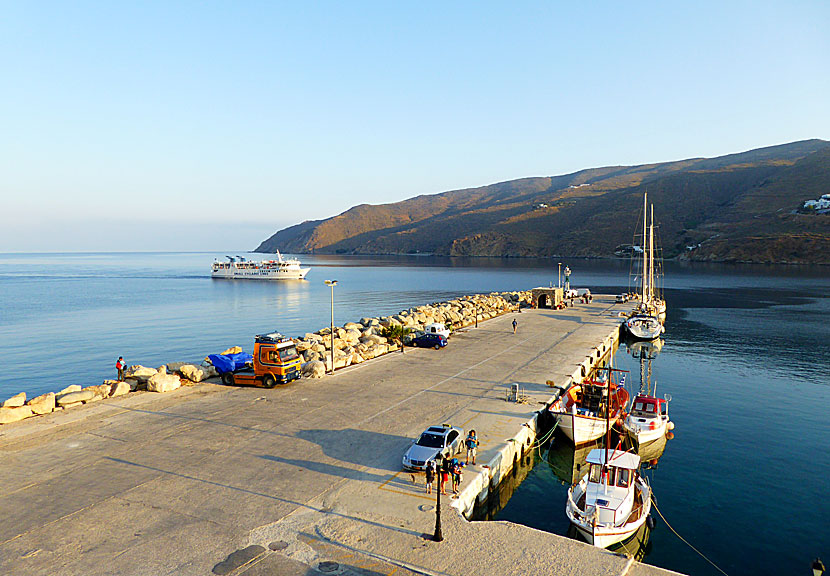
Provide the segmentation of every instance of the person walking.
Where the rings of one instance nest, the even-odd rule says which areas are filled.
[[[435,478],[435,462],[431,460],[427,462],[425,471],[426,483],[426,493],[431,494],[432,490],[432,486],[434,482]]]
[[[472,464],[475,465],[477,450],[479,443],[478,439],[477,441],[476,431],[471,429],[465,441],[466,449],[466,464],[470,464],[470,460],[472,460]]]
[[[515,335],[517,331],[517,326],[518,324],[516,319],[514,318],[512,322],[513,332]]]
[[[117,377],[117,381],[124,381],[124,371],[126,367],[126,364],[123,357],[119,356],[117,363],[116,361]]]

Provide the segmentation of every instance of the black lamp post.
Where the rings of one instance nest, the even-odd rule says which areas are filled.
[[[443,541],[443,537],[441,523],[441,489],[443,469],[438,469],[437,473],[438,485],[436,491],[437,496],[436,513],[436,519],[435,528],[432,541],[439,542]]]

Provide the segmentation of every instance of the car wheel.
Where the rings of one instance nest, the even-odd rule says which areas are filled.
[[[233,386],[235,383],[234,375],[230,372],[226,372],[221,375],[221,379],[222,383],[229,386]]]
[[[437,344],[434,346],[435,350],[439,350],[440,349],[440,345],[438,344]]]
[[[263,386],[266,388],[272,388],[276,385],[276,381],[275,377],[271,374],[266,374],[263,378]]]

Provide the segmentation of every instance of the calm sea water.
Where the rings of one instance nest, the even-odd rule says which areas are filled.
[[[671,416],[677,427],[656,470],[649,472],[660,510],[677,531],[729,574],[809,574],[809,562],[817,555],[830,559],[830,502],[825,495],[830,482],[830,424],[830,269],[667,264],[665,284],[669,306],[664,348],[652,364],[659,394],[672,393]],[[556,283],[557,262],[548,260],[306,256],[302,261],[313,266],[306,282],[212,281],[208,272],[215,253],[139,254],[0,254],[0,399],[24,390],[29,396],[75,384],[95,384],[113,375],[116,357],[151,366],[177,360],[196,360],[235,344],[250,350],[254,334],[275,329],[292,337],[329,325],[331,292],[322,280],[335,278],[335,320],[337,324],[475,292],[514,290]],[[544,459],[530,473],[498,516],[561,534],[568,531],[564,511],[565,489]],[[688,573],[706,575],[719,573],[678,539],[658,517],[645,562]],[[628,288],[628,262],[569,260],[573,285],[599,292],[618,292]],[[638,375],[640,366],[622,348],[615,362]]]

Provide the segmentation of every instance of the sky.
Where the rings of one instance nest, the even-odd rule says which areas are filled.
[[[531,176],[550,176],[598,166],[640,164],[730,153],[810,138],[830,139],[830,3],[825,1],[747,2],[415,2],[71,2],[24,0],[0,2],[0,252],[122,251],[251,249],[279,229],[307,220],[325,219],[362,203],[378,204]]]

